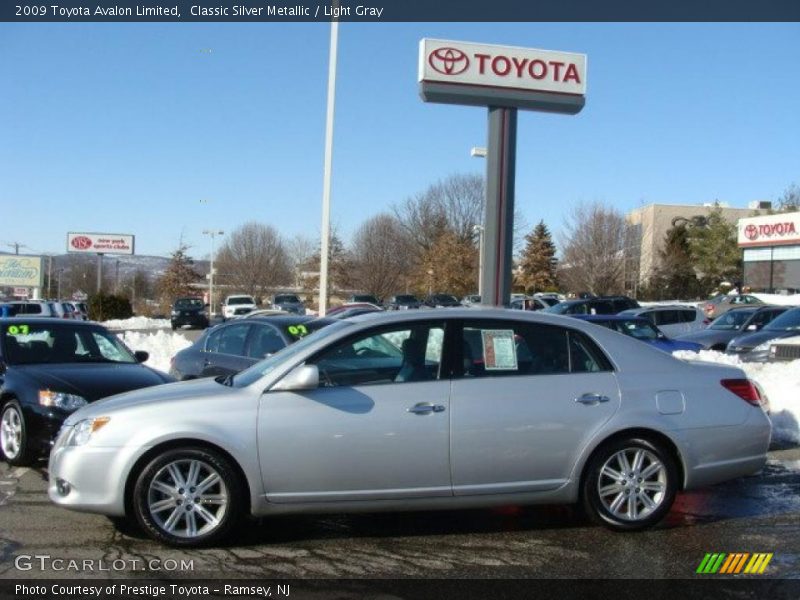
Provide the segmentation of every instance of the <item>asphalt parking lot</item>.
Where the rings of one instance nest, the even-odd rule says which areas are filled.
[[[800,448],[772,449],[768,465],[761,474],[679,496],[670,516],[655,530],[636,534],[619,534],[589,524],[570,507],[510,507],[494,510],[276,518],[247,523],[225,547],[186,551],[175,550],[155,544],[134,529],[121,534],[105,517],[66,511],[51,504],[46,495],[46,468],[13,468],[0,464],[0,578],[96,577],[267,578],[645,578],[691,578],[707,552],[774,553],[763,577],[800,579]]]

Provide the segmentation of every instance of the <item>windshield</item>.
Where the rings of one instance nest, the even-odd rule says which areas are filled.
[[[417,302],[417,299],[412,295],[400,295],[395,297],[395,299],[397,303],[412,303]]]
[[[576,303],[561,302],[557,304],[543,310],[543,312],[554,314],[566,314]]]
[[[274,303],[300,303],[299,298],[295,295],[279,295],[275,296]]]
[[[251,304],[255,304],[253,298],[249,296],[236,296],[228,298],[227,303],[229,305]]]
[[[740,329],[745,322],[750,318],[754,311],[748,311],[730,311],[715,319],[709,327],[710,329],[728,331],[736,330]]]
[[[193,298],[189,299],[180,299],[175,302],[175,308],[178,309],[203,308],[204,304],[202,300]]]
[[[124,363],[137,363],[136,358],[115,335],[100,327],[80,327],[58,324],[40,324],[21,321],[19,323],[4,325],[2,330],[3,356],[8,364],[75,363],[99,363],[103,362]]]
[[[637,339],[651,341],[660,339],[659,331],[649,322],[643,319],[634,319],[636,320],[615,321],[611,323],[612,327],[620,332]]]
[[[800,308],[796,308],[788,311],[777,317],[766,326],[763,330],[774,331],[783,331],[800,330]]]
[[[342,329],[352,326],[348,321],[338,321],[315,331],[294,344],[283,349],[237,374],[231,380],[229,384],[236,388],[247,387],[269,373],[285,361],[289,361],[295,356],[303,352],[309,345],[336,333]]]

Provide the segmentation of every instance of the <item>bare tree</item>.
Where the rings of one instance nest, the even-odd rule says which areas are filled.
[[[623,215],[613,208],[596,202],[589,204],[583,203],[577,206],[566,221],[562,241],[563,254],[562,265],[559,276],[568,289],[575,292],[587,291],[598,295],[622,292],[625,257],[625,243],[628,225]]]
[[[291,265],[286,246],[277,230],[271,226],[255,222],[249,222],[236,229],[227,239],[217,254],[216,265],[219,275],[219,283],[230,287],[236,290],[256,296],[260,295],[275,287],[288,284],[292,281]]]
[[[361,291],[373,294],[379,298],[384,298],[403,289],[413,263],[412,250],[413,244],[407,232],[394,216],[384,213],[371,218],[362,224],[354,236],[350,252],[351,260],[351,270],[350,279],[353,286]]]
[[[402,204],[394,207],[394,213],[398,221],[411,237],[415,244],[424,251],[430,250],[444,231],[449,231],[455,234],[460,241],[474,240],[474,226],[482,222],[485,192],[483,179],[476,175],[456,174],[430,186],[427,190],[405,200]]]

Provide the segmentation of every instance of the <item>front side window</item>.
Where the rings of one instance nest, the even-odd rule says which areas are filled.
[[[253,325],[253,329],[251,333],[250,338],[247,356],[251,358],[262,359],[267,356],[275,353],[284,348],[286,344],[278,332],[270,326],[266,325]]]
[[[441,322],[403,323],[391,328],[372,329],[349,338],[321,352],[309,360],[309,364],[316,364],[319,370],[321,387],[332,387],[427,381],[438,380],[445,326]]]

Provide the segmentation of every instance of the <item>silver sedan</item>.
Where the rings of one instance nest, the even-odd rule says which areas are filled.
[[[68,418],[50,456],[49,496],[66,508],[134,519],[154,538],[180,547],[214,543],[230,532],[242,515],[463,508],[513,504],[578,503],[597,521],[618,530],[639,530],[655,525],[668,513],[677,492],[749,474],[764,466],[771,430],[759,391],[738,368],[681,361],[613,331],[573,319],[538,313],[488,309],[456,309],[449,311],[406,311],[365,315],[333,324],[233,377],[171,384],[119,395],[84,407]]]

